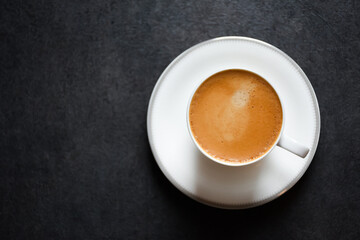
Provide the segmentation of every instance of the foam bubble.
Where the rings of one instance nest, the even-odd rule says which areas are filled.
[[[224,134],[224,139],[227,141],[232,141],[234,138],[233,134],[229,132],[228,132]]]

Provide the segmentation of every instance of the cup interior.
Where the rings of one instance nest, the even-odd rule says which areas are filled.
[[[261,160],[272,151],[279,141],[281,136],[283,132],[285,120],[284,107],[282,100],[276,89],[271,82],[259,74],[254,72],[247,69],[235,68],[232,68],[228,69],[224,69],[220,71],[214,73],[202,80],[197,86],[192,93],[189,99],[187,107],[186,120],[187,118],[187,127],[192,140],[200,151],[208,158],[220,164],[228,166],[244,166],[252,164],[257,162]],[[276,140],[270,148],[262,155],[257,158],[250,161],[242,162],[234,162],[226,161],[213,157],[202,148],[197,141],[191,129],[190,122],[190,106],[194,96],[197,91],[202,84],[212,76],[216,74],[228,70],[237,70],[246,71],[256,75],[260,77],[266,81],[273,89],[278,97],[278,98],[280,102],[282,113],[282,123],[280,132]]]

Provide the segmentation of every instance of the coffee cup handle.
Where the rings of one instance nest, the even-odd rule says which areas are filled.
[[[292,138],[289,137],[283,134],[280,138],[280,139],[277,145],[280,147],[285,149],[301,157],[301,158],[305,158],[309,151],[309,148],[305,147],[307,146],[304,146]]]

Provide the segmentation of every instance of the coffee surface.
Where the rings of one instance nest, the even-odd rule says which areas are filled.
[[[280,133],[283,119],[281,104],[277,95],[273,88],[261,77],[253,73],[243,70],[237,70],[233,69],[220,72],[213,75],[201,84],[195,93],[190,103],[189,116],[190,128],[197,142],[203,150],[217,159],[228,162],[248,162],[256,159],[266,153],[275,143]]]

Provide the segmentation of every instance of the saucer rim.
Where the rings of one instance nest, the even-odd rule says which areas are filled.
[[[191,47],[184,51],[179,55],[167,66],[158,79],[154,87],[149,101],[147,115],[147,131],[149,144],[155,160],[157,164],[165,176],[176,188],[189,197],[200,203],[216,208],[229,209],[246,209],[262,205],[271,201],[281,196],[295,185],[305,173],[311,163],[316,152],[320,136],[321,121],[318,101],[314,90],[307,76],[298,64],[289,56],[285,52],[270,44],[260,40],[248,37],[240,36],[223,36],[203,41]],[[317,122],[316,125],[316,129],[314,141],[311,149],[308,154],[308,158],[307,162],[299,174],[285,187],[280,191],[268,197],[256,202],[251,203],[227,204],[220,203],[207,200],[195,195],[184,188],[172,177],[162,164],[156,151],[154,146],[153,135],[150,130],[152,110],[154,106],[154,99],[162,82],[166,79],[166,76],[171,70],[183,57],[204,45],[214,42],[233,40],[242,40],[260,44],[277,52],[290,62],[293,67],[298,71],[304,80],[309,90],[314,102],[315,118]]]

